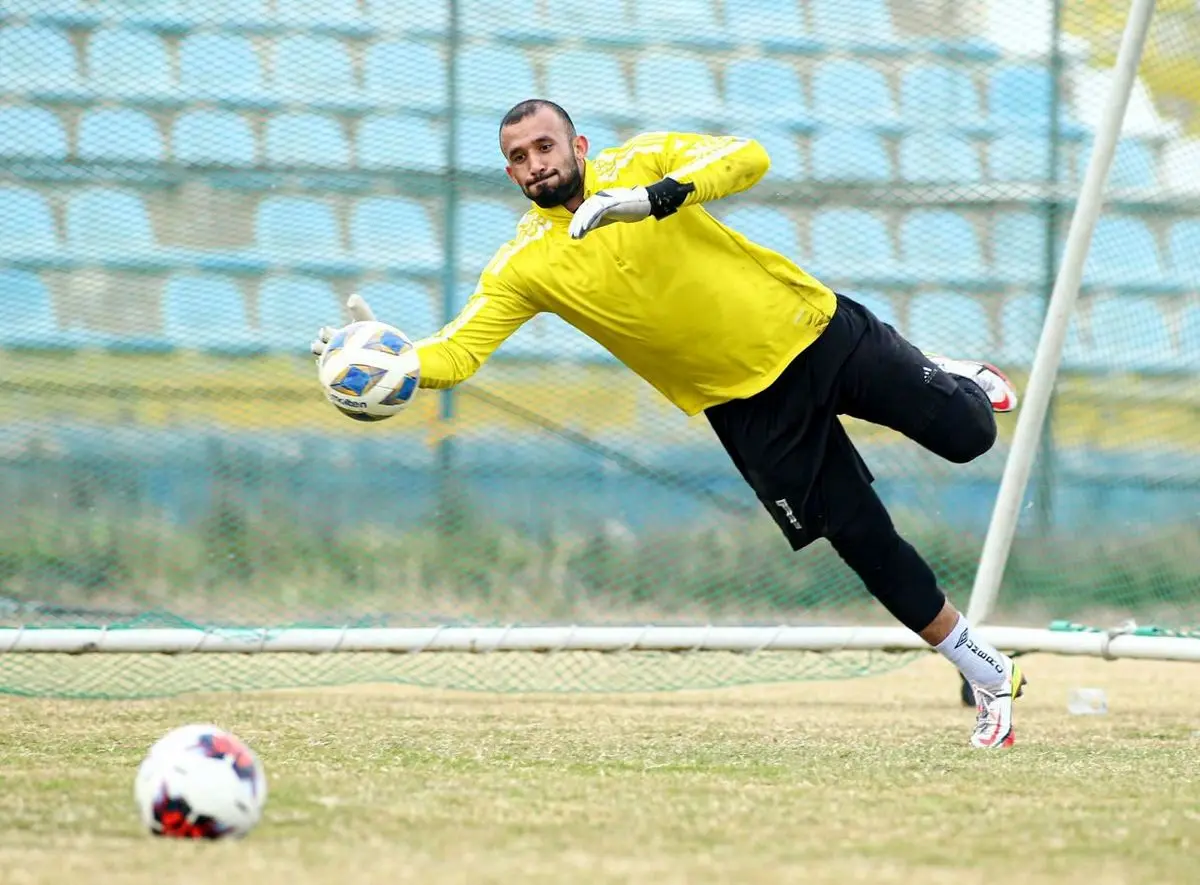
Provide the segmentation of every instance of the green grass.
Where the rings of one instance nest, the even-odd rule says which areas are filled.
[[[858,680],[657,695],[492,696],[385,687],[181,698],[119,703],[0,699],[0,842],[5,882],[210,883],[596,882],[889,883],[1182,883],[1195,881],[1195,847],[1200,837],[1200,789],[1195,772],[1200,682],[1192,665],[1077,660],[1039,656],[1026,659],[1032,690],[1019,704],[1019,747],[1006,754],[980,754],[964,747],[972,714],[956,704],[956,680],[944,663],[931,657],[887,676]],[[187,721],[215,721],[237,731],[257,749],[267,768],[271,792],[263,823],[241,844],[191,845],[158,841],[139,832],[131,802],[133,772],[142,752],[162,731]],[[1107,688],[1112,712],[1104,717],[1069,717],[1064,710],[1067,689],[1082,684]]]

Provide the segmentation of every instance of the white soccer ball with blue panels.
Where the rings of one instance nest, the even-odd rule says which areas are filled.
[[[318,362],[318,376],[327,398],[343,414],[360,421],[379,421],[403,411],[412,400],[418,388],[420,377],[420,367],[417,352],[411,340],[400,330],[390,325],[376,321],[354,322],[340,330],[331,338]]]

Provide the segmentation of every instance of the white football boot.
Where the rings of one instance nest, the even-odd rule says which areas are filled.
[[[977,709],[977,721],[970,739],[971,746],[978,749],[1004,749],[1014,745],[1014,735],[1012,709],[1014,698],[1022,696],[1027,680],[1012,658],[1005,655],[1003,659],[1007,680],[998,688],[988,688],[972,683]]]
[[[1016,389],[1002,371],[990,364],[977,361],[952,359],[940,356],[928,355],[929,360],[947,373],[966,378],[974,382],[987,394],[995,412],[1009,412],[1016,408],[1018,400]]]

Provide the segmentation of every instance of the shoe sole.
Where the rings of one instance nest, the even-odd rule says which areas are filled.
[[[1015,386],[1004,372],[991,363],[980,361],[981,364],[994,373],[1003,380],[1010,392],[1009,402],[1005,408],[998,408],[993,404],[994,412],[1005,413],[1015,410],[1018,404],[1018,397]]]
[[[1006,736],[998,742],[987,746],[972,745],[974,749],[984,750],[1007,749],[1013,747],[1015,743],[1015,729],[1010,723],[1010,728]],[[1023,696],[1028,681],[1024,674],[1014,662],[1012,680],[1016,683],[1016,687],[1012,694],[1014,700]]]

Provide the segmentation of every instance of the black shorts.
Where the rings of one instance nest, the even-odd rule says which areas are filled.
[[[821,537],[831,537],[854,514],[874,479],[838,417],[843,413],[891,428],[934,450],[937,443],[924,438],[936,414],[959,387],[955,379],[936,367],[921,351],[860,304],[839,293],[835,313],[818,339],[796,358],[770,386],[752,397],[728,401],[705,410],[709,422],[738,469],[796,550]]]

